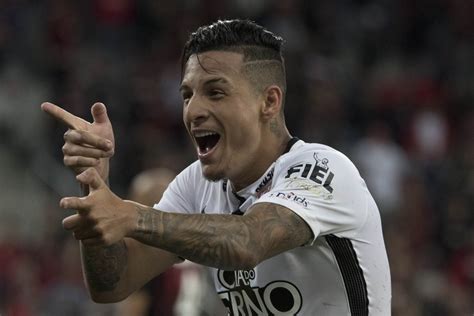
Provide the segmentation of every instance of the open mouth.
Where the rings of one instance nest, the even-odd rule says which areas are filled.
[[[208,131],[204,132],[198,132],[194,135],[196,142],[198,146],[198,150],[200,155],[204,155],[212,151],[213,148],[215,148],[220,138],[220,135],[215,132]]]

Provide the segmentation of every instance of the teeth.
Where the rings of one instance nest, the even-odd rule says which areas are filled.
[[[195,132],[194,135],[196,137],[203,137],[208,136],[215,135],[218,133],[206,131],[201,131],[199,132]]]

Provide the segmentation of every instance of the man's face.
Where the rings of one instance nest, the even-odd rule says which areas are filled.
[[[259,152],[264,144],[262,138],[261,109],[264,102],[263,97],[255,93],[247,79],[242,75],[241,70],[243,55],[234,52],[210,51],[197,55],[192,55],[187,62],[181,88],[184,103],[183,108],[183,117],[185,125],[195,145],[198,157],[201,162],[204,176],[210,180],[229,179],[235,184],[242,184],[249,185],[248,180],[258,177],[252,167],[259,159]]]

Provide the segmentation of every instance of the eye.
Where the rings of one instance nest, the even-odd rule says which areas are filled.
[[[225,94],[222,90],[216,89],[212,89],[210,90],[209,90],[208,94],[211,99],[219,99],[225,96]]]
[[[183,92],[182,95],[183,100],[184,104],[187,104],[191,98],[192,97],[192,93],[190,92]]]

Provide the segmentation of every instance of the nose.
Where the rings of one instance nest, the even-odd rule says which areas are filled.
[[[183,115],[184,121],[190,124],[198,125],[204,122],[209,116],[208,109],[203,99],[196,95],[195,94],[188,102],[183,111]]]

